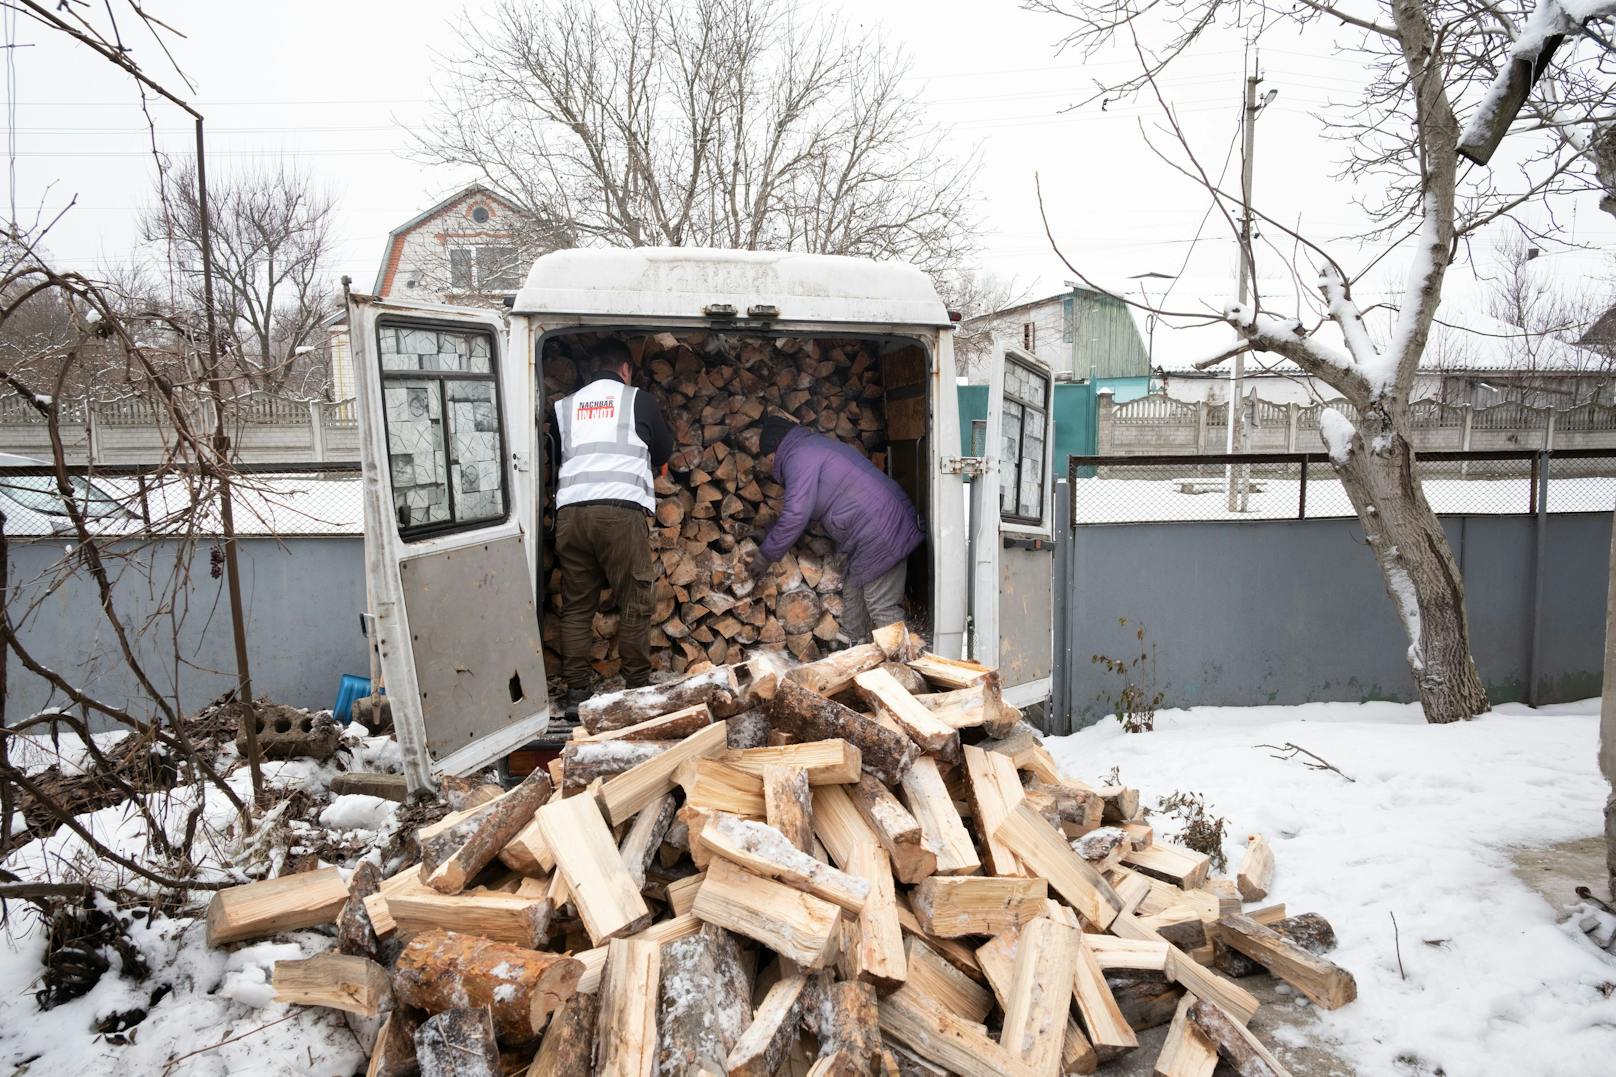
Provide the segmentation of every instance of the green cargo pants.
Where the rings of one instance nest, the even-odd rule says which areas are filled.
[[[581,504],[559,508],[556,520],[555,551],[561,575],[563,676],[569,688],[575,691],[590,689],[593,678],[590,651],[593,642],[592,621],[599,607],[602,586],[609,584],[620,613],[618,643],[622,673],[629,688],[649,683],[650,665],[648,638],[653,578],[648,517],[641,509],[609,504]]]

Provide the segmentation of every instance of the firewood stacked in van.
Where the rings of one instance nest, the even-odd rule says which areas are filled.
[[[755,545],[748,536],[774,522],[783,489],[757,467],[761,419],[774,408],[806,426],[857,447],[882,467],[886,442],[881,361],[864,340],[784,337],[744,337],[697,332],[678,336],[666,332],[628,341],[637,358],[637,384],[657,395],[675,435],[675,455],[656,482],[657,508],[652,537],[656,576],[651,637],[653,668],[682,674],[733,661],[755,645],[772,646],[806,662],[847,642],[841,631],[843,562],[825,536],[810,533],[764,582],[750,579],[743,568]],[[595,336],[560,338],[547,351],[544,370],[547,398],[552,401],[576,388],[580,363]],[[604,606],[594,623],[593,665],[602,678],[618,673],[617,612]],[[554,616],[545,620],[546,667],[553,677],[559,670],[559,626]],[[559,571],[550,571],[547,589],[551,612],[560,613]]]
[[[1155,1074],[1210,1077],[1221,1056],[1243,1074],[1284,1075],[1285,1068],[1248,1027],[1259,1001],[1238,979],[1267,971],[1318,1005],[1333,1009],[1354,999],[1354,977],[1322,955],[1335,941],[1324,918],[1266,905],[1275,863],[1266,842],[1253,838],[1236,878],[1210,878],[1208,857],[1155,836],[1132,788],[1091,786],[1068,776],[1000,692],[993,669],[923,653],[901,624],[862,644],[781,674],[762,662],[723,666],[664,685],[594,697],[561,758],[509,790],[461,782],[444,789],[457,810],[416,834],[421,859],[382,875],[367,863],[345,884],[335,867],[222,891],[208,913],[209,942],[218,945],[334,922],[333,949],[310,959],[278,962],[273,977],[280,1001],[333,1007],[373,1019],[370,1076],[414,1074],[848,1075],[959,1073],[979,1077],[1090,1073],[1140,1049],[1155,1052]],[[1142,1031],[1166,1028],[1161,1047],[1140,1048]]]

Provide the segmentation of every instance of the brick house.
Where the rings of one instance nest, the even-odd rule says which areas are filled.
[[[529,219],[521,209],[488,188],[475,183],[446,198],[390,232],[374,290],[377,296],[474,306],[499,306],[520,287],[528,267],[541,251],[534,250]]]

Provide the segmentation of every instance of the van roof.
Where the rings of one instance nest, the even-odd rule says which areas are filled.
[[[926,274],[908,263],[838,256],[720,249],[647,247],[627,249],[573,249],[554,252],[537,258],[513,304],[514,313],[701,319],[710,304],[730,304],[742,320],[754,305],[774,306],[778,311],[777,323],[951,326],[947,311]]]

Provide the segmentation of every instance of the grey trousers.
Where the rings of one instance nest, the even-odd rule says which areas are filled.
[[[843,592],[844,610],[842,625],[851,642],[856,644],[870,641],[874,627],[883,627],[903,619],[903,600],[906,578],[906,560],[900,560],[895,566],[881,575],[856,586],[845,587]]]

